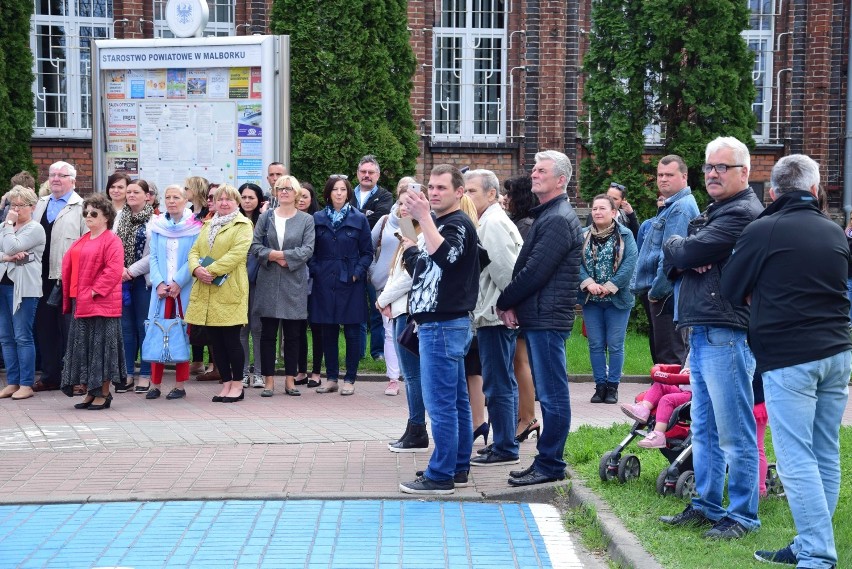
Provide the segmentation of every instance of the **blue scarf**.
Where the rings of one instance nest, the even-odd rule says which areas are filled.
[[[347,203],[338,211],[334,209],[330,204],[326,206],[325,210],[331,222],[333,230],[337,231],[347,216],[351,208],[351,204]]]

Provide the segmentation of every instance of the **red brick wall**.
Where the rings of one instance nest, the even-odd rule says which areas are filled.
[[[62,141],[34,139],[32,145],[33,159],[38,169],[37,178],[37,184],[43,183],[47,178],[50,165],[58,161],[64,161],[73,165],[77,171],[76,186],[78,192],[84,196],[92,192],[92,177],[93,167],[91,141]]]

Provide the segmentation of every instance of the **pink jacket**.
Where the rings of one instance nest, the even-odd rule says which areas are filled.
[[[71,284],[71,263],[72,251],[79,249],[79,259],[76,312],[74,316],[78,318],[95,317],[122,317],[122,286],[121,278],[124,267],[124,252],[121,240],[111,231],[107,230],[95,239],[90,239],[90,233],[86,233],[75,242],[64,256],[62,264],[63,312],[67,314],[71,312],[70,288]]]

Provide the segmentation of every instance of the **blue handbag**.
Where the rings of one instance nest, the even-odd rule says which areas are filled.
[[[178,317],[169,319],[159,317],[162,298],[158,303],[155,317],[145,321],[145,335],[141,352],[143,361],[161,363],[173,363],[188,362],[190,358],[190,345],[187,333],[187,326],[183,319],[183,311],[179,295],[177,299]]]

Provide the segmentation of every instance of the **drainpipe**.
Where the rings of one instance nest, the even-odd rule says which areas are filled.
[[[846,110],[846,128],[844,162],[844,176],[843,199],[844,225],[847,225],[852,214],[852,116],[849,115],[852,113],[852,10],[846,15],[849,19],[849,31],[847,57],[847,79]]]

